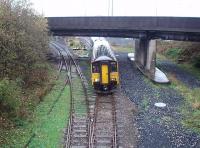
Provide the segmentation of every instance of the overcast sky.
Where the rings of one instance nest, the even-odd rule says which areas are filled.
[[[113,15],[116,16],[183,16],[196,17],[200,17],[200,0],[113,0]],[[40,13],[42,13],[46,16],[107,16],[112,14],[111,3],[112,0],[32,0],[30,1],[34,4],[33,7]]]

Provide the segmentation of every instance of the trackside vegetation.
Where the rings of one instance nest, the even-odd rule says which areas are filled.
[[[0,0],[0,125],[5,128],[16,127],[14,126],[22,125],[23,121],[29,118],[35,107],[38,103],[42,101],[43,96],[50,90],[52,86],[50,86],[54,79],[52,73],[52,67],[47,63],[46,56],[47,51],[48,53],[49,36],[48,38],[47,22],[42,16],[38,14],[31,8],[31,4],[26,0]]]
[[[58,139],[60,140],[61,129],[65,126],[67,117],[67,103],[68,87],[65,88],[59,99],[54,106],[51,113],[47,115],[47,112],[60,92],[61,84],[64,85],[64,78],[56,79],[57,73],[55,69],[55,65],[48,63],[46,56],[49,51],[49,39],[47,25],[47,21],[44,17],[33,10],[28,0],[0,0],[0,147],[24,147],[26,143],[33,134],[35,135],[30,142],[30,146],[35,147],[42,146],[47,147],[49,144],[53,146],[58,145]],[[39,138],[42,137],[43,141]]]
[[[197,88],[193,89],[189,88],[184,84],[178,80],[177,79],[174,75],[170,75],[170,77],[169,77],[172,82],[172,83],[171,87],[179,92],[185,99],[185,103],[180,108],[181,111],[184,116],[183,121],[182,120],[183,125],[189,127],[195,131],[200,133],[200,88]]]
[[[191,73],[197,77],[199,80],[200,78],[200,43],[190,42],[180,42],[170,41],[164,42],[166,41],[159,41],[158,44],[159,58],[162,60],[170,60],[175,63],[181,68]],[[200,133],[200,89],[199,87],[195,88],[190,88],[182,82],[181,81],[177,79],[175,75],[169,73],[168,76],[171,82],[171,83],[170,87],[178,92],[183,96],[185,100],[184,104],[180,107],[180,110],[184,117],[182,123],[186,126],[194,130],[195,131]]]
[[[200,43],[198,42],[192,42],[174,41],[157,41],[157,51],[165,56],[170,59],[178,63],[183,64],[189,64],[193,66],[193,67],[200,68]]]
[[[62,142],[63,137],[64,133],[64,128],[67,127],[69,112],[70,99],[69,86],[65,84],[65,74],[64,72],[58,77],[60,78],[56,81],[54,86],[48,94],[44,97],[42,102],[38,105],[37,106],[32,114],[32,117],[21,126],[19,126],[9,129],[1,129],[0,132],[0,146],[3,147],[13,147],[13,146],[18,148],[25,147],[63,147]]]

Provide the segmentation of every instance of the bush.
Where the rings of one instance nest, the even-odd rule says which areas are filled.
[[[20,105],[20,88],[17,86],[16,82],[9,80],[6,78],[4,78],[4,79],[0,81],[0,114],[11,117],[16,117],[18,113]]]
[[[43,64],[36,64],[32,66],[32,70],[27,73],[29,74],[25,76],[23,80],[25,81],[25,85],[24,86],[29,88],[33,88],[36,87],[41,86],[47,82],[49,81],[49,77],[48,72],[50,68],[49,67],[46,63],[41,63]]]
[[[35,13],[35,11],[30,7],[30,3],[26,0],[0,0],[0,79],[7,77],[14,80],[20,75],[22,78],[27,76],[37,62],[40,63],[44,63],[45,61],[46,54],[48,50],[48,39],[47,20],[41,16]]]
[[[198,68],[200,68],[200,57],[195,57],[197,58],[194,58],[193,62],[194,64],[193,65]]]
[[[47,90],[45,86],[50,80],[49,69],[49,65],[47,62],[46,55],[49,49],[49,41],[47,25],[47,20],[42,16],[36,13],[32,8],[29,0],[0,0],[0,117],[7,118],[15,123],[18,122],[21,126],[21,121],[29,116],[37,104],[38,100],[43,96]],[[40,91],[36,90],[40,89]],[[39,96],[37,99],[37,95]]]
[[[165,55],[166,55],[171,58],[174,59],[179,59],[177,58],[181,55],[182,49],[172,48],[169,49],[165,51]]]

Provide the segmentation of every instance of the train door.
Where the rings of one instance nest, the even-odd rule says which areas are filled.
[[[106,64],[102,64],[101,68],[101,72],[102,84],[108,84],[109,80],[109,76],[108,65]]]

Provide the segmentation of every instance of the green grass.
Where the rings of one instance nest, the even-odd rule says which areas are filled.
[[[171,48],[167,50],[163,53],[166,55],[166,56],[172,59],[177,59],[180,55],[183,50],[184,49],[173,48]]]
[[[121,46],[112,46],[112,48],[114,51],[123,52],[128,53],[126,52],[130,53],[131,51],[131,53],[135,51],[134,50],[133,47],[125,46],[127,47]]]
[[[169,60],[174,63],[176,64],[176,61],[177,63],[179,57],[183,51],[183,49],[180,49],[172,48],[167,50],[162,54],[158,53],[157,56],[157,60]],[[189,72],[194,75],[200,79],[200,69],[197,65],[199,62],[200,61],[199,58],[196,58],[196,60],[185,62],[177,64],[177,66],[178,66],[183,69]]]
[[[148,98],[144,97],[141,103],[141,108],[145,110],[146,112],[148,110],[149,106],[149,102]]]
[[[199,79],[200,79],[200,68],[195,66],[195,63],[189,62],[191,63],[185,63],[187,62],[177,64],[176,62],[178,57],[173,59],[169,57],[166,57],[165,55],[158,53],[157,53],[156,57],[157,59],[155,60],[160,60],[160,61],[164,60],[168,60],[175,64],[182,69],[194,75]]]
[[[184,102],[180,108],[180,112],[182,113],[183,117],[182,124],[187,127],[194,130],[196,132],[200,133],[200,88],[198,88],[192,89],[188,87],[183,83],[181,81],[177,80],[176,76],[171,74],[168,74],[168,76],[171,82],[171,85],[168,86],[173,89],[174,89],[184,97]],[[157,54],[159,58],[159,60],[169,60],[176,64],[176,62],[182,50],[180,49],[169,49],[163,54]],[[194,75],[199,79],[200,79],[200,69],[194,66],[194,64],[190,62],[191,63],[185,63],[177,64],[177,66]],[[164,86],[158,85],[155,86],[162,87]]]
[[[179,61],[178,60],[178,59],[180,55],[183,50],[181,49],[173,48],[169,48],[171,49],[168,49],[162,53],[158,53],[158,51],[156,55],[156,60],[161,60],[159,61],[164,60],[169,60],[173,62]]]
[[[183,83],[177,79],[175,75],[169,74],[168,75],[168,76],[171,82],[171,86],[170,84],[169,87],[175,90],[179,93],[184,97],[184,103],[180,107],[179,109],[183,116],[182,124],[188,128],[192,129],[196,132],[200,133],[200,88],[198,88],[192,89],[188,87]],[[162,60],[169,60],[176,64],[176,62],[182,50],[180,49],[169,49],[163,54],[165,55],[158,54],[159,59]],[[194,75],[199,79],[200,79],[200,69],[194,66],[194,63],[190,62],[191,63],[185,63],[177,64],[177,66]],[[163,87],[164,86],[156,85],[159,87]]]
[[[181,122],[184,126],[193,130],[196,132],[200,133],[200,88],[198,88],[192,89],[188,87],[183,83],[177,79],[175,75],[169,74],[168,73],[168,77],[171,83],[170,85],[156,84],[146,78],[144,79],[145,83],[146,83],[157,89],[163,89],[170,88],[175,90],[183,96],[184,100],[183,104],[180,104],[179,109],[178,109],[182,115],[183,116],[183,120]],[[142,106],[145,111],[148,109],[148,104],[147,100],[144,99],[142,102]],[[156,100],[159,96],[159,94],[155,94],[155,98]]]
[[[177,80],[175,76],[171,75],[170,74],[170,79],[172,83],[170,87],[176,90],[184,97],[185,101],[183,105],[182,105],[180,109],[181,109],[181,113],[183,114],[184,118],[182,122],[185,126],[190,128],[194,130],[195,131],[200,133],[200,88],[191,89],[189,88],[181,82]]]
[[[75,106],[74,104],[75,112],[76,114],[82,116],[82,115],[87,113],[87,106],[86,104],[84,92],[82,90],[82,86],[81,81],[78,77],[75,79],[73,79],[73,84],[77,84],[72,87],[74,87],[73,90],[77,90],[76,94],[75,92],[73,96],[74,98],[74,102]]]
[[[163,60],[167,60],[167,59],[163,54],[157,53],[156,56],[156,60],[161,60],[159,61]]]
[[[30,140],[30,138],[34,133],[35,135],[32,139],[29,145],[29,147],[62,147],[61,142],[63,134],[63,129],[67,126],[69,113],[70,102],[69,91],[69,87],[67,86],[64,90],[60,97],[57,101],[55,101],[58,97],[64,85],[65,76],[66,75],[62,74],[54,87],[53,88],[49,93],[49,94],[44,97],[44,99],[36,108],[31,119],[27,120],[22,126],[18,127],[14,127],[11,129],[0,129],[0,147],[15,147],[19,148],[24,147],[26,143]],[[49,115],[48,113],[52,106],[55,106],[52,110]]]
[[[193,64],[183,63],[185,64],[178,64],[178,66],[187,71],[191,73],[197,77],[199,80],[200,78],[200,68],[195,67]]]

